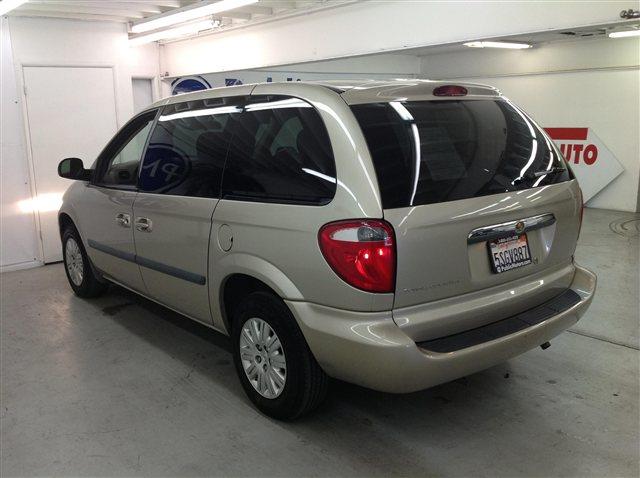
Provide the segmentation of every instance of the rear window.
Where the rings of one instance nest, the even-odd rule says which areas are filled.
[[[531,188],[568,180],[571,176],[557,149],[550,140],[526,115],[505,100],[448,100],[444,101],[428,101],[377,103],[351,106],[364,134],[374,163],[385,209],[437,203]]]

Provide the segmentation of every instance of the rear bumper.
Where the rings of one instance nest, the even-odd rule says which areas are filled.
[[[327,374],[333,377],[377,390],[395,393],[405,393],[420,390],[488,368],[547,342],[577,322],[590,305],[596,286],[596,276],[588,270],[576,266],[575,274],[569,288],[579,296],[579,300],[567,309],[552,315],[540,322],[504,336],[454,351],[441,353],[422,348],[398,327],[393,320],[391,312],[363,313],[340,310],[308,303],[291,301],[287,302],[297,320],[314,355]]]

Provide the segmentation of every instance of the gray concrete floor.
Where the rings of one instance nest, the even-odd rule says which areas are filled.
[[[60,264],[1,275],[1,476],[69,475],[80,476],[192,476],[196,475],[249,476],[639,476],[638,236],[631,237],[633,224],[623,222],[640,216],[608,211],[588,210],[576,258],[599,274],[599,289],[591,309],[575,329],[558,337],[547,351],[538,349],[486,371],[422,392],[401,396],[378,393],[343,383],[334,384],[329,400],[316,414],[296,423],[278,423],[257,413],[246,400],[234,372],[226,338],[117,287],[100,299],[87,301],[73,297]]]

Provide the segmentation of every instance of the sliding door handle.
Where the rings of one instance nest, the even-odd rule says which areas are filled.
[[[151,232],[152,230],[152,222],[149,218],[141,217],[137,217],[135,221],[135,226],[138,231],[143,232]]]
[[[118,225],[128,228],[131,227],[131,217],[129,214],[123,213],[119,213],[115,215],[115,220]]]

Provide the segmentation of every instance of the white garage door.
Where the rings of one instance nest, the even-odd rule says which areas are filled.
[[[85,167],[90,167],[101,150],[117,129],[117,124],[113,72],[112,68],[88,67],[75,68],[65,67],[24,67],[24,77],[29,133],[33,163],[36,195],[33,199],[32,206],[38,215],[45,262],[54,262],[62,259],[57,217],[62,195],[72,182],[57,177],[57,166],[60,160],[66,157],[78,157],[84,160]]]

